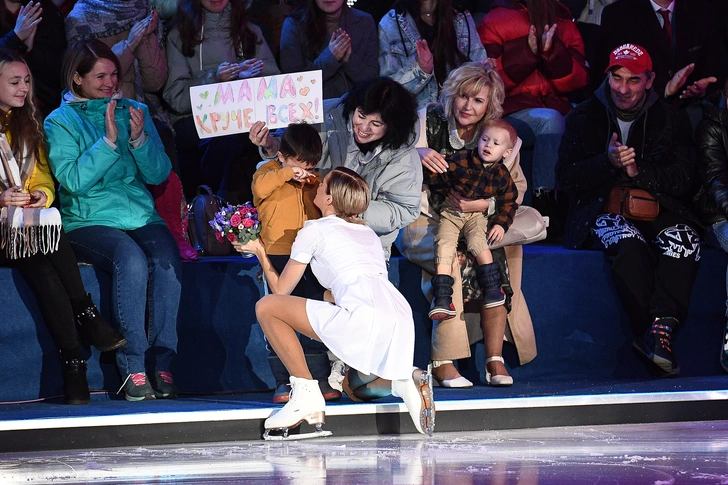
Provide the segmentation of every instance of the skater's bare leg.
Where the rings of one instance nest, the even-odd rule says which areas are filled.
[[[307,366],[303,351],[296,333],[297,332],[321,342],[321,340],[312,329],[306,313],[306,299],[288,295],[266,295],[256,303],[256,316],[268,341],[287,369],[292,376],[308,379],[313,379]]]

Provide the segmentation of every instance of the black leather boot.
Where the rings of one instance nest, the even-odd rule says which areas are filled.
[[[85,360],[81,356],[80,348],[75,349],[61,350],[60,354],[62,363],[62,371],[64,382],[64,392],[67,404],[77,405],[90,403],[90,393],[86,374],[87,370],[87,365]]]
[[[126,344],[127,342],[124,336],[110,325],[101,315],[94,303],[89,293],[83,302],[82,311],[75,308],[76,314],[76,324],[80,329],[82,337],[92,345],[102,352],[116,349]]]

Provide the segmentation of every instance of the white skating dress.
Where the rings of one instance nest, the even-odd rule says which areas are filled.
[[[334,214],[320,219],[307,221],[297,235],[291,251],[291,259],[308,264],[321,284],[332,291],[336,304],[308,299],[306,303],[306,312],[313,329],[331,351],[350,366],[365,374],[373,374],[386,379],[409,379],[412,373],[414,346],[414,326],[411,307],[401,294],[388,279],[383,250],[378,236],[368,226],[346,222]]]

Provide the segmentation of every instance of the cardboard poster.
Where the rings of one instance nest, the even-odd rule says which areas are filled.
[[[201,139],[232,134],[249,132],[252,124],[263,120],[270,129],[285,127],[294,122],[319,123],[323,121],[322,84],[321,70],[319,70],[230,81],[191,87],[190,92],[193,118],[198,135]]]

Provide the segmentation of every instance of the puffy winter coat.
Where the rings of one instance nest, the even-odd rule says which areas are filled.
[[[320,132],[324,144],[323,157],[317,168],[324,174],[337,166],[345,166],[355,171],[365,179],[370,187],[371,203],[362,216],[367,223],[380,237],[386,256],[389,257],[391,246],[401,228],[411,223],[420,215],[421,191],[423,179],[420,157],[413,144],[407,144],[396,149],[376,149],[373,157],[366,164],[359,164],[355,160],[360,151],[353,142],[350,120],[343,116],[344,106],[337,100],[329,100],[324,103],[325,121],[324,131]]]
[[[77,228],[95,225],[100,225],[126,230],[133,230],[148,224],[165,224],[155,210],[154,199],[144,184],[156,185],[166,181],[171,169],[171,164],[145,105],[128,99],[117,99],[116,116],[118,135],[114,150],[105,140],[105,111],[110,100],[106,98],[69,102],[67,94],[62,104],[47,117],[44,123],[48,144],[48,157],[53,173],[60,184],[59,196],[64,227],[69,232]],[[146,141],[138,148],[132,148],[129,142],[130,135],[129,106],[144,109],[144,128],[147,135]]]
[[[552,47],[548,54],[533,54],[528,45],[528,37],[530,26],[528,10],[523,5],[501,0],[495,2],[493,8],[483,19],[478,27],[480,38],[489,56],[497,60],[497,70],[503,79],[506,91],[506,97],[503,106],[505,115],[528,108],[546,107],[554,109],[563,114],[568,113],[572,107],[566,96],[570,92],[584,87],[588,82],[588,70],[586,66],[583,41],[575,24],[571,19],[568,9],[557,2],[557,30]]]

